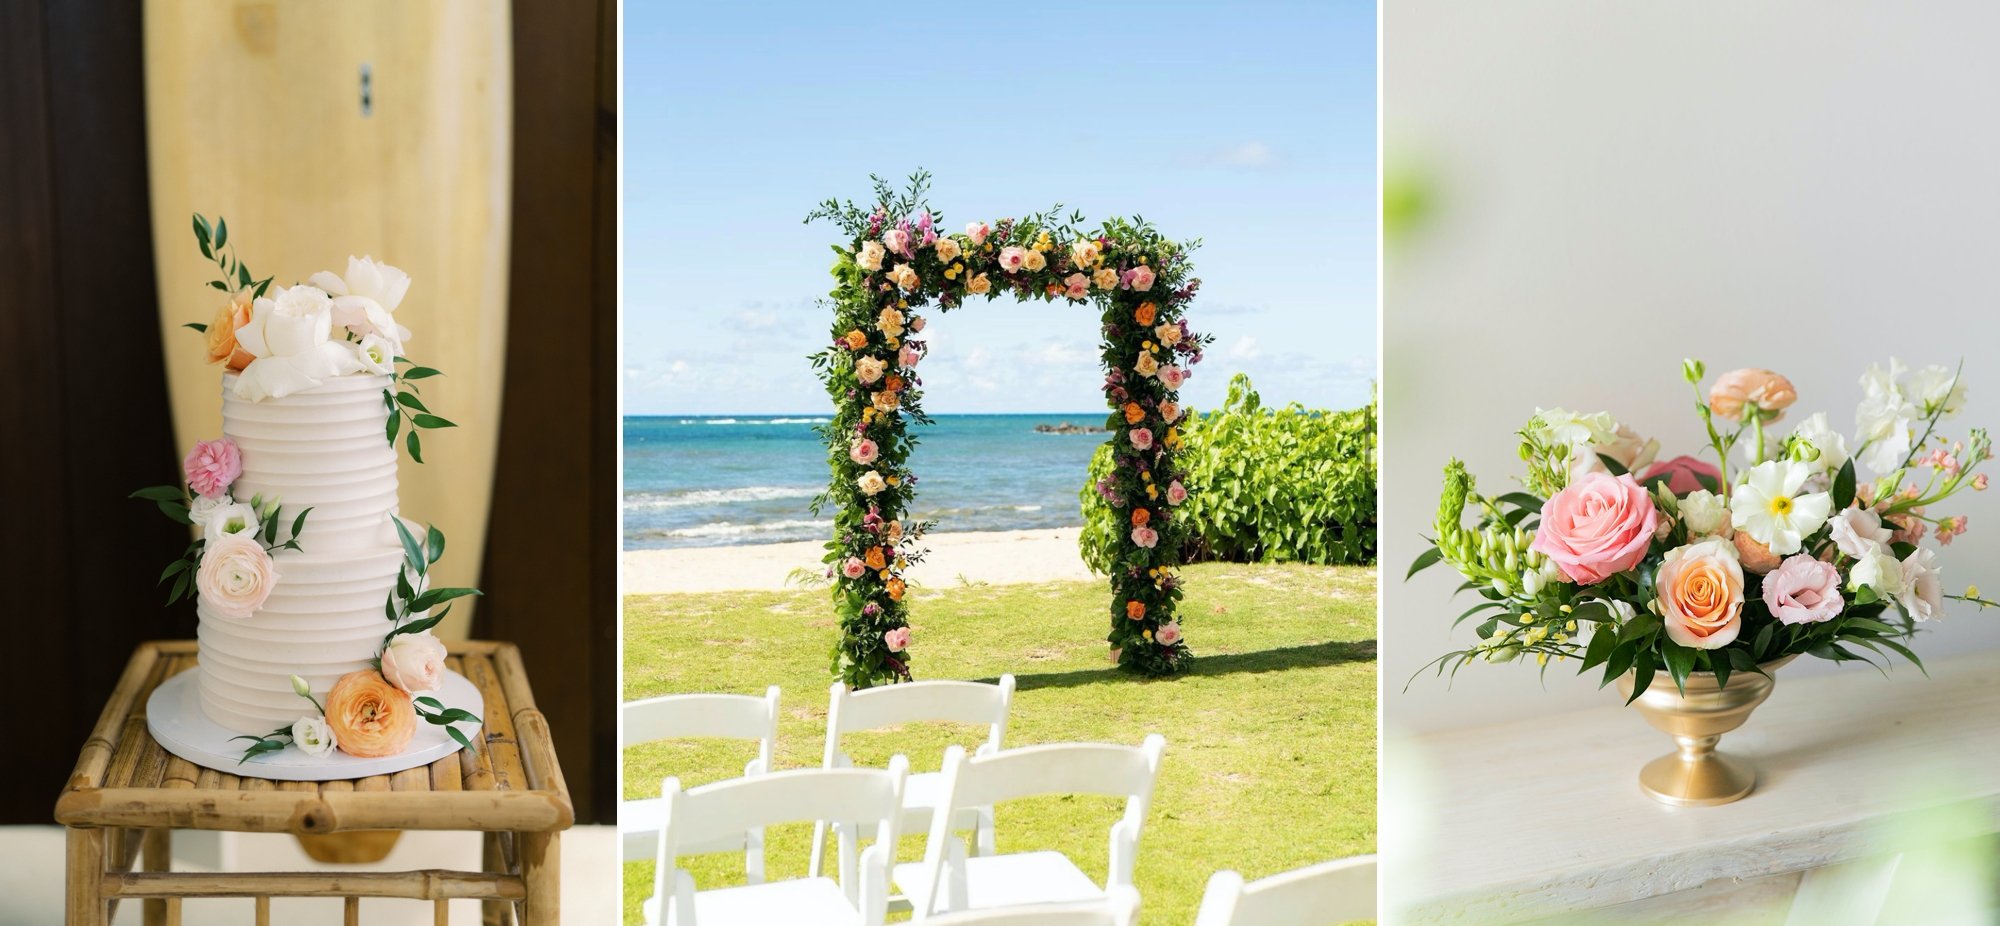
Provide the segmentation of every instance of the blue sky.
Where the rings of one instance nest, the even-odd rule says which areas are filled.
[[[827,401],[805,358],[827,339],[828,249],[840,233],[828,223],[802,224],[804,213],[827,196],[866,201],[870,172],[899,180],[921,166],[935,175],[930,201],[952,228],[1066,204],[1093,222],[1112,215],[1144,215],[1171,237],[1204,239],[1193,260],[1204,287],[1189,311],[1193,326],[1218,338],[1182,394],[1198,408],[1218,405],[1231,372],[1250,372],[1266,401],[1349,408],[1366,402],[1375,375],[1375,14],[1372,2],[1067,4],[637,3],[625,7],[623,349],[626,412],[634,414],[819,413]],[[1000,299],[932,315],[923,375],[930,413],[1100,411],[1094,307]]]

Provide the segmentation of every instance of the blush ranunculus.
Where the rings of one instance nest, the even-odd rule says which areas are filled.
[[[442,677],[445,671],[446,648],[444,643],[427,632],[396,634],[386,643],[380,657],[381,672],[385,680],[407,692],[414,693],[436,692],[442,685]]]
[[[214,614],[231,619],[247,619],[264,604],[279,578],[272,558],[259,542],[244,532],[205,538],[202,556],[196,572],[196,587],[202,601]]]
[[[1677,497],[1709,488],[1697,478],[1704,475],[1711,480],[1711,484],[1719,488],[1721,476],[1718,468],[1692,456],[1682,455],[1671,459],[1657,462],[1643,473],[1639,481],[1649,481],[1661,475],[1669,475],[1667,486]]]
[[[1666,632],[1675,643],[1698,649],[1717,649],[1735,640],[1741,629],[1741,611],[1744,601],[1744,576],[1734,548],[1728,541],[1713,538],[1668,551],[1656,574],[1657,604]]]
[[[1814,623],[1829,620],[1841,613],[1845,602],[1840,593],[1841,579],[1839,572],[1833,565],[1804,554],[1797,554],[1786,559],[1762,581],[1762,599],[1775,618],[1786,624]]]
[[[1720,376],[1710,390],[1708,405],[1714,414],[1733,421],[1741,421],[1745,404],[1754,404],[1762,411],[1765,422],[1774,421],[1781,417],[1783,411],[1797,400],[1797,393],[1792,383],[1785,377],[1771,370],[1749,368],[1731,371]]]
[[[1594,584],[1635,566],[1645,554],[1658,523],[1658,514],[1647,492],[1629,474],[1614,477],[1604,473],[1590,473],[1546,501],[1531,549],[1548,556],[1569,579],[1581,584]]]
[[[198,441],[183,460],[184,473],[190,487],[196,494],[210,498],[218,498],[226,494],[230,486],[242,473],[241,455],[237,446],[229,437],[208,441]]]
[[[414,736],[418,719],[410,695],[385,679],[382,674],[371,669],[363,669],[340,677],[325,698],[326,720],[341,750],[357,757],[376,758],[396,755],[405,750]]]

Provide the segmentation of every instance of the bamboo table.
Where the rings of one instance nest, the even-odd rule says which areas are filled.
[[[396,774],[327,782],[280,782],[207,770],[165,752],[148,733],[144,706],[160,682],[196,665],[195,641],[146,642],[136,650],[95,727],[56,806],[56,821],[67,827],[67,915],[70,926],[105,926],[120,899],[143,899],[146,926],[178,923],[184,897],[251,898],[259,926],[269,923],[272,896],[343,898],[347,924],[357,924],[360,897],[431,900],[437,924],[446,923],[449,899],[483,899],[484,923],[548,926],[559,922],[559,835],[573,823],[573,811],[545,719],[537,709],[515,645],[481,640],[450,644],[449,666],[477,686],[486,704],[481,747]],[[319,834],[368,830],[458,830],[485,833],[482,872],[426,870],[400,872],[176,873],[168,870],[172,829]]]

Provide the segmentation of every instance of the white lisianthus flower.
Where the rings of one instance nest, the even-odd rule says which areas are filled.
[[[307,716],[301,718],[292,725],[291,734],[294,744],[307,754],[316,758],[321,758],[330,754],[337,746],[333,731],[323,718]]]
[[[402,353],[402,344],[410,338],[410,332],[395,322],[393,314],[410,286],[408,273],[385,263],[379,263],[368,257],[357,258],[350,256],[345,277],[326,271],[317,272],[308,280],[333,296],[334,322],[361,337],[379,335],[392,343],[396,354]]]
[[[255,509],[247,504],[232,502],[228,504],[215,506],[201,522],[204,537],[212,538],[224,535],[254,533],[260,526],[261,518]],[[192,508],[189,515],[193,518]]]
[[[1888,473],[1898,468],[1911,450],[1913,425],[1918,417],[1918,409],[1908,398],[1898,382],[1907,369],[1893,356],[1886,370],[1872,363],[1861,379],[1865,395],[1856,412],[1857,438],[1863,445],[1856,458],[1876,473]]]
[[[359,371],[359,362],[352,350],[332,338],[332,302],[327,293],[310,285],[276,289],[274,297],[254,300],[251,320],[236,331],[237,344],[255,357],[238,375],[234,391],[240,397],[253,401],[284,396],[320,385],[325,379]]]
[[[1871,509],[1861,508],[1848,508],[1831,517],[1831,537],[1836,547],[1842,554],[1858,560],[1887,547],[1892,539],[1893,531],[1883,525],[1879,514]]]
[[[395,370],[396,347],[391,341],[376,334],[369,334],[353,345],[362,371],[377,375],[393,374]]]
[[[1836,474],[1850,458],[1850,453],[1843,435],[1831,427],[1826,413],[1818,412],[1801,422],[1791,433],[1790,439],[1808,444],[1818,452],[1817,458],[1809,462],[1816,474]]]
[[[1902,564],[1885,548],[1879,548],[1861,557],[1849,571],[1847,589],[1851,592],[1858,592],[1864,588],[1873,589],[1880,600],[1895,598],[1904,592],[1904,574]]]
[[[1923,415],[1928,416],[1941,410],[1944,415],[1953,415],[1962,408],[1966,397],[1966,389],[1958,373],[1949,368],[1939,365],[1930,365],[1913,372],[1908,382],[1908,395],[1921,406]]]
[[[1777,460],[1763,462],[1752,469],[1744,483],[1738,487],[1730,502],[1732,527],[1746,533],[1778,556],[1792,555],[1802,548],[1804,538],[1821,528],[1831,512],[1831,497],[1825,492],[1805,494],[1801,490],[1813,473],[1809,465],[1793,461]]]
[[[1900,563],[1902,587],[1896,594],[1897,603],[1913,621],[1926,621],[1942,617],[1942,586],[1941,573],[1934,550],[1919,547]]]
[[[229,495],[221,495],[213,497],[197,495],[189,507],[189,516],[192,523],[206,535],[208,521],[221,509],[235,504]]]
[[[1688,529],[1690,541],[1709,536],[1729,537],[1733,532],[1731,528],[1731,513],[1725,500],[1721,496],[1700,488],[1679,501],[1680,517]]]

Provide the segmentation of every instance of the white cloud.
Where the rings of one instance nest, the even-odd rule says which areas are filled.
[[[733,313],[733,320],[738,328],[749,331],[762,332],[776,330],[779,325],[779,317],[775,311],[745,308]]]
[[[1195,166],[1230,169],[1261,170],[1278,166],[1282,160],[1278,153],[1266,143],[1256,140],[1247,140],[1242,142],[1202,152],[1193,159]]]
[[[1226,355],[1231,359],[1238,360],[1253,360],[1261,356],[1262,352],[1258,345],[1255,337],[1247,335],[1238,337],[1229,348]]]

